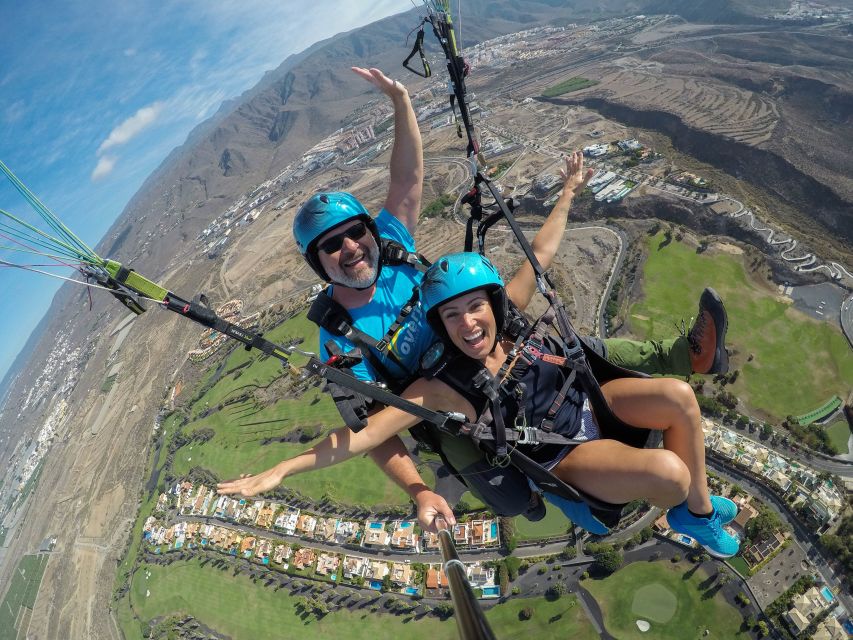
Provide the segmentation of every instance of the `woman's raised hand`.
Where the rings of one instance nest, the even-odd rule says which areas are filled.
[[[563,180],[563,185],[564,193],[570,192],[575,196],[579,195],[586,186],[593,174],[592,168],[584,170],[584,161],[582,151],[575,151],[564,158],[565,167],[560,169],[560,174]]]

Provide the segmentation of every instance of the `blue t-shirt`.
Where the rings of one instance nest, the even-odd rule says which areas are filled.
[[[377,340],[382,339],[396,319],[402,306],[411,298],[414,287],[419,285],[423,274],[409,265],[383,265],[371,301],[361,307],[348,309],[353,321],[353,326]],[[421,356],[438,338],[426,322],[422,308],[419,302],[390,340],[390,350],[406,369],[401,369],[393,359],[384,354],[379,358],[390,373],[399,378],[407,378],[417,373]],[[375,220],[380,236],[398,242],[410,252],[415,251],[415,241],[403,223],[383,208]],[[325,360],[330,357],[324,344],[331,339],[345,353],[357,347],[345,337],[331,335],[327,330],[320,327],[320,357]],[[352,369],[355,376],[363,380],[384,381],[365,358]]]

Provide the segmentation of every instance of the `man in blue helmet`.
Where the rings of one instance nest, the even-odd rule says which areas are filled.
[[[389,265],[382,258],[383,242],[392,241],[409,256],[414,256],[415,243],[413,238],[421,204],[423,173],[422,145],[416,119],[405,87],[375,69],[352,69],[387,95],[394,105],[395,134],[390,165],[390,186],[382,211],[374,218],[353,195],[340,192],[315,194],[302,207],[294,220],[293,231],[299,249],[316,274],[331,285],[325,293],[348,314],[346,329],[334,331],[320,321],[320,357],[330,358],[329,345],[347,353],[358,347],[365,358],[350,368],[359,379],[403,384],[417,374],[422,354],[437,340],[424,319],[420,305],[415,304],[405,319],[400,319],[400,310],[422,278],[413,258]],[[702,296],[699,320],[689,335],[676,342],[597,341],[598,350],[623,366],[652,373],[689,373],[724,366],[725,315],[718,298]],[[534,520],[544,513],[536,494],[530,491],[524,478],[512,468],[498,469],[489,464],[473,444],[438,433],[431,445],[481,499],[500,515],[524,514]],[[444,500],[426,487],[398,436],[371,453],[375,462],[414,498],[422,524],[429,527],[435,515],[441,514],[452,523],[452,513]],[[582,190],[590,176],[583,169],[582,155],[576,154],[566,161],[563,210],[566,215],[573,196]],[[709,362],[698,366],[694,353]],[[672,358],[679,349],[682,357]]]
[[[407,90],[400,82],[389,78],[378,69],[353,68],[353,72],[372,84],[391,100],[394,110],[394,141],[391,154],[389,190],[382,210],[375,219],[355,197],[347,193],[322,193],[314,195],[300,210],[293,224],[294,237],[301,252],[310,266],[324,281],[334,283],[327,294],[349,312],[355,324],[367,335],[383,335],[402,305],[411,295],[421,276],[412,269],[383,269],[380,260],[381,237],[387,237],[413,247],[413,237],[421,207],[424,171],[421,135]],[[423,524],[430,526],[437,515],[442,515],[449,524],[455,522],[452,510],[445,500],[424,483],[402,441],[396,436],[369,454],[379,467],[405,490],[414,501]],[[361,379],[382,380],[368,363],[359,363],[352,370]],[[332,336],[324,326],[320,328],[321,357],[329,358],[325,345]],[[403,369],[387,374],[408,377]]]

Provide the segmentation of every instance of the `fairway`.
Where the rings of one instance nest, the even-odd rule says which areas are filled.
[[[245,573],[234,577],[231,567],[224,571],[200,564],[197,559],[165,566],[141,565],[134,577],[130,595],[131,607],[143,622],[173,613],[192,615],[211,628],[235,638],[270,639],[299,639],[323,637],[350,640],[374,640],[378,638],[399,638],[407,640],[449,640],[458,638],[454,620],[441,621],[431,615],[415,621],[404,616],[380,615],[371,612],[369,604],[356,612],[342,611],[331,613],[320,620],[300,618],[296,608],[297,599],[290,596],[288,590],[263,587],[260,579],[255,585]],[[580,640],[594,640],[597,636],[573,597],[565,597],[549,603],[543,599],[511,601],[490,609],[487,616],[502,638],[521,638],[531,633],[540,633],[540,637],[571,637]],[[141,626],[122,605],[119,617],[125,635],[129,640],[141,638]],[[536,613],[532,620],[523,622],[518,619],[518,610],[527,605],[534,606]],[[362,592],[362,601],[368,602],[379,594]]]
[[[572,525],[571,521],[565,516],[561,510],[546,500],[546,516],[541,520],[532,522],[522,516],[516,516],[515,521],[517,533],[520,539],[525,540],[532,540],[566,535]]]
[[[649,638],[664,640],[681,640],[701,637],[706,629],[710,630],[712,638],[748,638],[750,634],[744,634],[739,630],[742,618],[739,610],[725,602],[721,595],[702,590],[701,583],[707,585],[705,573],[701,568],[691,575],[684,575],[695,566],[684,563],[673,564],[669,562],[636,562],[623,568],[605,579],[584,581],[583,585],[594,597],[601,608],[607,632],[622,640]],[[635,623],[639,617],[651,622],[651,630],[645,634],[639,631]]]
[[[0,606],[0,640],[15,640],[19,632],[15,627],[16,621],[29,620],[29,615],[22,616],[21,607],[31,610],[34,606],[37,595],[48,559],[48,554],[22,556],[16,569],[8,590]]]
[[[643,299],[632,305],[627,315],[631,332],[639,337],[661,339],[671,337],[683,317],[686,323],[696,313],[698,298],[705,286],[713,286],[723,299],[729,318],[728,347],[736,352],[731,359],[731,370],[740,369],[740,376],[729,389],[748,405],[780,420],[789,415],[799,415],[812,410],[834,395],[845,397],[853,385],[853,358],[846,340],[838,328],[825,322],[815,320],[798,311],[767,288],[746,275],[742,256],[709,252],[698,255],[693,247],[674,241],[662,248],[663,234],[648,238],[648,257],[643,270]]]
[[[848,444],[851,433],[850,427],[846,419],[842,418],[841,420],[836,421],[825,428],[829,437],[830,442],[839,453],[848,453]]]
[[[197,400],[186,410],[191,421],[181,429],[185,437],[198,430],[209,429],[215,433],[207,442],[189,442],[175,451],[171,471],[177,477],[183,477],[194,467],[206,468],[220,479],[234,478],[243,473],[257,473],[307,449],[331,429],[340,427],[341,419],[330,397],[318,387],[312,385],[299,398],[287,397],[277,398],[265,391],[297,375],[275,358],[237,348],[220,365],[214,360],[206,364],[209,370],[196,390],[189,392]],[[368,457],[357,457],[342,464],[289,478],[286,485],[308,498],[319,501],[325,496],[347,505],[399,505],[408,503],[407,495],[380,471]],[[265,334],[271,341],[283,344],[298,336],[304,336],[303,348],[310,351],[316,348],[317,327],[301,312]],[[297,431],[320,435],[310,442],[299,442]],[[297,355],[292,358],[293,365],[303,364],[306,358]],[[172,428],[179,423],[177,414],[170,419]],[[210,385],[215,371],[219,371],[219,377]],[[244,394],[251,394],[248,399],[236,401]],[[268,398],[260,403],[258,397]]]

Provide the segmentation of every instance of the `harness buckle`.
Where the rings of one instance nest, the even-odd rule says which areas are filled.
[[[585,358],[582,345],[579,339],[575,337],[573,346],[566,345],[565,359],[567,363],[570,363],[571,368],[576,368],[578,364],[582,363]]]
[[[538,430],[534,427],[525,426],[521,431],[521,435],[517,441],[517,445],[527,444],[532,445],[540,444],[538,437]]]

